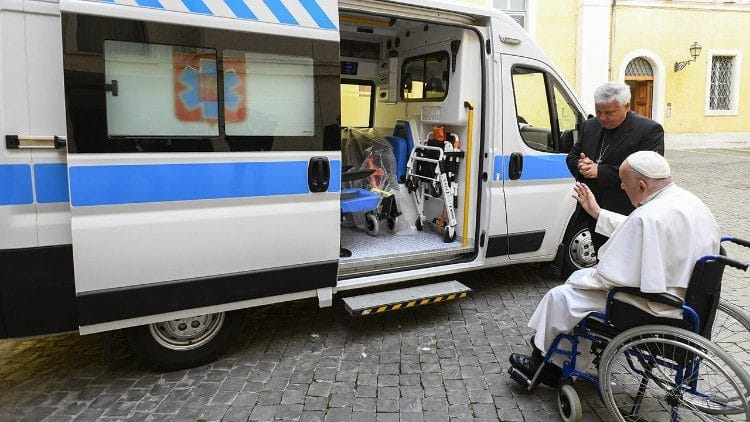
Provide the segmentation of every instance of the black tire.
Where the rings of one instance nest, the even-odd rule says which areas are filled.
[[[397,231],[397,225],[398,219],[397,217],[393,218],[389,216],[386,220],[386,232],[390,234],[395,234]]]
[[[586,221],[579,219],[569,225],[563,240],[562,274],[563,279],[573,272],[580,269],[595,266],[597,262],[597,258],[590,231]]]
[[[228,348],[232,341],[239,336],[243,329],[246,317],[245,309],[193,317],[134,327],[123,330],[125,340],[138,358],[144,362],[158,367],[165,370],[176,370],[196,367],[213,361]]]
[[[372,213],[367,213],[365,216],[365,225],[367,234],[374,237],[378,235],[379,231],[379,226],[380,226],[378,218]]]
[[[418,217],[415,222],[415,226],[418,232],[419,231],[423,231],[423,228],[422,223],[420,218]]]

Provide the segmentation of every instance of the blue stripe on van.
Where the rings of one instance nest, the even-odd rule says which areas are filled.
[[[542,155],[523,155],[523,167],[520,180],[536,180],[566,178],[573,178],[567,166],[566,161],[567,154],[546,154]],[[509,156],[503,156],[495,155],[494,160],[493,181],[508,180],[507,173],[509,160]]]
[[[266,5],[281,23],[295,25],[299,25],[298,21],[295,19],[289,11],[280,0],[262,0]]]
[[[34,176],[36,196],[37,203],[50,203],[69,202],[67,167],[65,163],[51,163],[47,164],[34,164]]]
[[[257,17],[242,0],[224,0],[224,2],[237,17],[241,19],[253,20],[257,20]]]
[[[188,9],[192,13],[202,14],[207,15],[213,15],[213,13],[208,7],[202,0],[182,0],[182,2]]]
[[[34,200],[33,197],[31,174],[31,167],[27,164],[8,164],[4,165],[0,165],[0,205],[21,205],[32,204]]]
[[[330,180],[329,185],[328,192],[339,192],[341,189],[341,162],[337,160],[331,160],[330,163],[330,174],[329,176]]]
[[[135,0],[136,2],[139,6],[155,8],[160,9],[164,9],[164,6],[157,0]]]
[[[320,6],[315,0],[299,0],[302,5],[317,24],[320,28],[325,29],[337,29],[335,25],[326,14]]]
[[[309,162],[303,161],[281,162],[225,163],[136,165],[76,166],[69,168],[71,196],[72,206],[90,206],[158,202],[303,194],[309,193],[307,171]],[[340,161],[331,161],[331,178],[337,182],[331,184],[328,191],[338,191],[340,182]]]

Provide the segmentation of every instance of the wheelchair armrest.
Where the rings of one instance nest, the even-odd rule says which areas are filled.
[[[678,297],[668,293],[646,293],[639,290],[641,289],[634,287],[617,287],[610,290],[607,305],[608,309],[610,303],[614,298],[617,293],[626,293],[635,296],[640,297],[652,302],[661,303],[675,308],[682,309],[683,301]]]

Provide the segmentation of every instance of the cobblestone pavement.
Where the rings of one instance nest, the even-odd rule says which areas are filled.
[[[559,420],[555,391],[542,387],[527,395],[506,376],[508,353],[527,351],[526,339],[531,335],[526,323],[542,293],[559,282],[544,278],[538,264],[464,273],[455,277],[475,290],[468,299],[378,316],[354,319],[348,316],[340,301],[331,309],[318,309],[316,299],[252,309],[242,337],[215,363],[190,370],[162,373],[141,364],[132,356],[119,335],[115,335],[110,358],[102,360],[103,335],[82,336],[71,334],[22,341],[0,340],[0,420],[221,420],[231,421],[284,419],[308,421],[339,420],[415,421],[468,420],[542,421]],[[747,203],[750,198],[750,150],[667,151],[677,183],[700,195],[716,213],[723,232],[750,239],[750,222]],[[750,311],[750,274],[727,270],[725,295]],[[580,382],[575,386],[584,399],[585,420],[609,420],[593,389]],[[729,254],[750,262],[750,250],[730,246]]]

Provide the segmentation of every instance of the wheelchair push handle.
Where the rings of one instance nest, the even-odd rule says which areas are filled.
[[[734,243],[745,247],[750,248],[750,241],[737,238],[730,236],[726,236],[721,238],[721,242],[725,242],[726,241]]]
[[[701,259],[702,260],[708,260],[720,262],[727,266],[729,266],[743,271],[747,270],[749,264],[723,256],[708,256]]]
[[[717,255],[716,260],[722,263],[731,267],[736,268],[739,270],[746,271],[748,266],[747,264],[741,261],[737,261],[736,259],[728,258],[724,256],[718,256]]]

